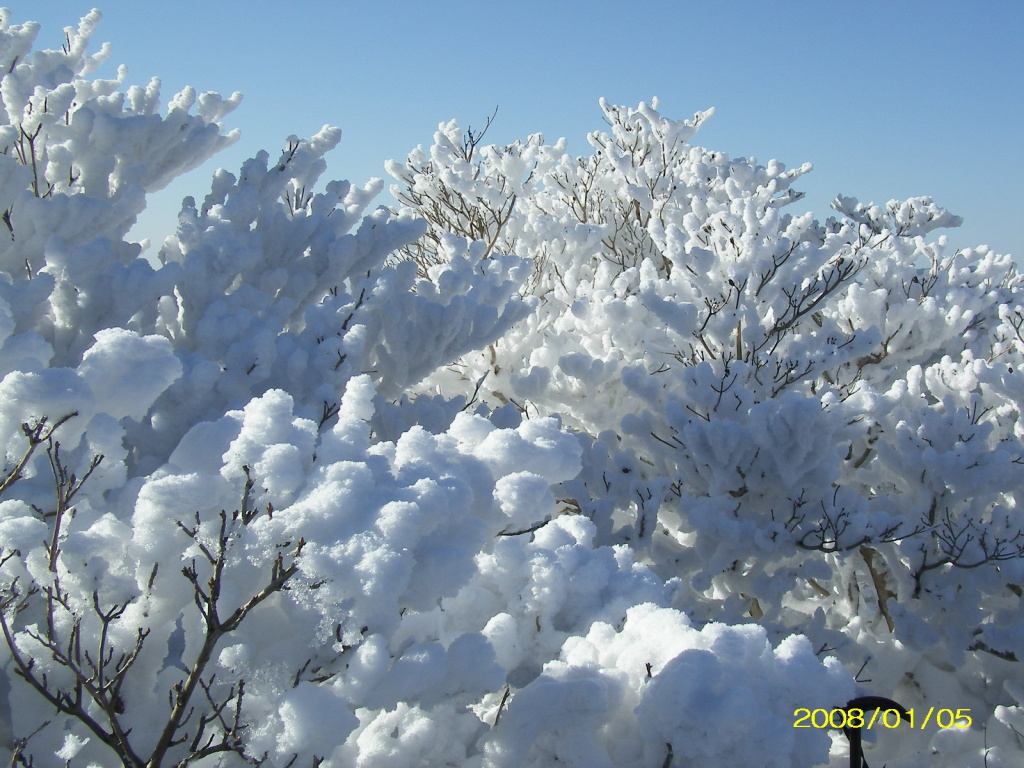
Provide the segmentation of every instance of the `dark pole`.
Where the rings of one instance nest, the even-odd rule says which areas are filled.
[[[901,719],[910,721],[909,713],[898,703],[888,698],[876,696],[866,696],[853,699],[848,702],[844,710],[849,714],[850,710],[860,710],[864,713],[880,709],[897,711]],[[850,755],[849,764],[850,768],[869,768],[863,753],[861,727],[853,728],[846,726],[843,730],[850,743]]]

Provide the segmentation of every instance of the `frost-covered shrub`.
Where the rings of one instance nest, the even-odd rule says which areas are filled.
[[[533,262],[526,293],[540,300],[538,308],[495,343],[434,374],[421,385],[426,391],[474,396],[493,407],[510,403],[529,419],[556,413],[580,435],[583,471],[562,492],[597,525],[599,544],[625,543],[661,577],[681,579],[687,594],[676,602],[700,621],[758,621],[779,637],[797,629],[875,681],[874,692],[921,705],[934,704],[914,681],[932,667],[962,670],[947,694],[981,708],[986,722],[994,706],[1012,704],[1000,688],[984,686],[997,665],[1024,655],[1018,617],[1024,534],[1020,505],[1024,460],[1018,416],[1024,380],[1021,364],[1021,279],[1010,259],[982,249],[952,252],[928,233],[960,221],[925,197],[875,207],[839,196],[833,204],[840,216],[825,223],[787,212],[801,196],[792,186],[811,166],[792,170],[694,147],[687,142],[711,111],[684,122],[664,118],[654,106],[620,107],[601,102],[608,131],[590,134],[591,154],[573,158],[538,135],[505,147],[483,145],[482,135],[443,123],[430,146],[389,167],[403,212],[419,213],[431,226],[423,237],[400,252],[428,277],[446,261],[436,245],[450,230],[482,238],[492,254],[515,253]]]
[[[811,766],[846,760],[840,734],[792,728],[795,709],[842,707],[870,674],[866,691],[917,704],[973,708],[977,729],[906,735],[902,747],[958,764],[987,748],[980,727],[992,726],[991,760],[1019,756],[1018,484],[1021,323],[1018,279],[1006,259],[982,252],[947,255],[923,234],[954,219],[924,199],[882,209],[840,200],[844,224],[782,213],[798,173],[689,146],[697,124],[603,104],[612,133],[593,135],[594,155],[575,159],[538,137],[500,149],[444,125],[432,150],[391,166],[410,209],[365,211],[381,184],[319,183],[339,131],[329,128],[215,175],[208,196],[188,199],[153,268],[126,235],[147,194],[233,140],[220,125],[240,99],[183,91],[161,112],[157,82],[142,90],[88,77],[108,52],[85,53],[98,13],[68,31],[64,51],[31,51],[35,25],[14,25],[0,12],[0,209],[0,424],[0,759],[28,766],[302,765],[345,766]]]

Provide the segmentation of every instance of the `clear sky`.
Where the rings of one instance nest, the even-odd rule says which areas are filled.
[[[59,48],[63,29],[95,5],[105,14],[93,41],[113,44],[112,64],[127,64],[130,84],[144,84],[154,75],[162,78],[164,101],[182,87],[246,94],[241,107],[226,118],[226,127],[242,129],[241,141],[153,198],[138,231],[157,240],[172,231],[182,196],[203,196],[216,166],[233,170],[262,148],[275,157],[290,133],[307,137],[326,123],[343,128],[343,144],[330,155],[328,176],[360,183],[373,176],[384,177],[383,161],[403,158],[416,144],[429,144],[438,122],[453,119],[479,128],[497,104],[500,112],[487,139],[503,143],[541,131],[550,142],[565,135],[571,152],[586,153],[585,133],[603,128],[597,98],[628,106],[658,95],[664,115],[680,119],[713,105],[717,112],[692,141],[731,155],[778,159],[791,168],[809,160],[816,169],[798,185],[808,196],[796,205],[828,217],[828,202],[838,193],[876,202],[925,194],[966,219],[963,228],[948,232],[955,247],[987,244],[1024,262],[1024,4],[1021,0],[616,0],[359,0],[174,0],[7,0],[15,23],[32,19],[43,24],[35,47]]]

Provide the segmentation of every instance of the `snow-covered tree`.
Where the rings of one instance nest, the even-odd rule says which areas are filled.
[[[339,130],[289,140],[278,161],[261,152],[235,174],[218,170],[203,201],[188,198],[154,268],[127,234],[147,195],[234,140],[221,123],[241,99],[182,91],[161,111],[158,87],[89,78],[110,52],[86,53],[98,12],[67,29],[63,51],[31,51],[37,28],[0,14],[0,451],[0,749],[12,766],[322,765],[327,766],[812,766],[845,761],[841,732],[794,727],[796,710],[840,708],[858,693],[890,696],[913,708],[971,709],[972,728],[900,730],[879,740],[898,750],[889,765],[1011,764],[1024,751],[1021,658],[1021,369],[1024,340],[1019,278],[1008,259],[982,250],[950,254],[926,233],[957,220],[924,198],[876,208],[837,198],[838,222],[786,214],[800,171],[729,158],[687,143],[708,112],[688,122],[601,103],[611,132],[591,135],[592,155],[575,159],[538,136],[508,147],[484,146],[481,134],[441,125],[433,146],[390,168],[403,209],[366,211],[383,183],[319,182]]]
[[[778,637],[797,631],[882,687],[918,707],[936,705],[936,697],[966,702],[989,717],[993,707],[1021,703],[1001,685],[1006,665],[1024,655],[1019,609],[1024,523],[1019,507],[1024,480],[1021,278],[1010,258],[979,249],[952,253],[925,235],[960,221],[925,197],[875,207],[837,196],[838,217],[824,223],[786,211],[802,196],[792,186],[811,166],[788,171],[778,163],[733,158],[686,143],[711,112],[683,121],[668,120],[654,106],[627,108],[601,103],[608,131],[590,134],[591,155],[573,158],[538,134],[509,146],[484,146],[481,134],[442,124],[431,147],[390,166],[396,199],[431,225],[426,234],[395,257],[414,262],[428,279],[445,261],[437,246],[454,232],[485,241],[489,253],[515,252],[533,263],[525,292],[539,300],[537,310],[498,341],[424,380],[420,391],[474,397],[491,408],[510,403],[529,419],[557,414],[579,434],[584,470],[562,492],[573,508],[596,522],[601,544],[624,544],[664,579],[679,578],[687,587],[675,604],[700,621],[758,622]],[[914,681],[960,668],[938,689]]]

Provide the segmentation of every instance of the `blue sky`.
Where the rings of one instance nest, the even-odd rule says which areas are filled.
[[[233,170],[262,148],[275,155],[290,134],[309,136],[325,123],[343,128],[343,144],[330,155],[328,176],[360,182],[383,173],[384,160],[403,158],[416,144],[429,144],[438,122],[454,118],[479,128],[497,104],[500,110],[487,139],[503,143],[540,131],[551,141],[565,135],[573,152],[586,153],[585,133],[603,128],[597,99],[630,106],[658,95],[663,114],[682,119],[713,105],[718,111],[692,141],[731,155],[779,159],[791,168],[809,160],[816,170],[799,183],[808,196],[797,205],[824,218],[837,192],[876,202],[925,194],[966,219],[963,227],[948,232],[953,247],[987,244],[998,251],[1024,256],[1024,2],[1020,0],[858,0],[678,0],[490,2],[486,0],[320,0],[175,0],[25,0],[8,3],[13,22],[40,21],[36,48],[60,46],[63,28],[97,5],[104,16],[93,42],[113,44],[112,64],[127,64],[130,84],[145,84],[154,74],[162,79],[165,100],[182,87],[246,94],[241,107],[224,121],[243,133],[239,143],[153,197],[138,231],[157,240],[172,231],[181,197],[205,194],[214,168]]]

